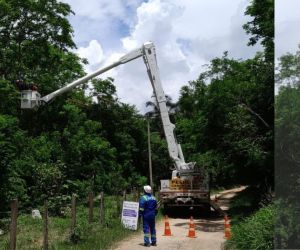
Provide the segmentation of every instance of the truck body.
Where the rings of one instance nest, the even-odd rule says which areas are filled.
[[[199,207],[204,209],[210,211],[210,196],[209,181],[207,176],[202,170],[198,169],[194,169],[193,171],[179,177],[174,177],[171,179],[165,180],[161,180],[160,183],[159,200],[166,210],[172,207],[182,207],[193,208]]]

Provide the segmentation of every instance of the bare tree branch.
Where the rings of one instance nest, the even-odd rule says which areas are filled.
[[[261,120],[266,127],[270,128],[269,124],[257,113],[244,103],[240,103],[240,106],[247,110],[252,114],[256,116],[259,120]]]

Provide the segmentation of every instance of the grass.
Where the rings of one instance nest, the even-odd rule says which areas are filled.
[[[105,221],[104,225],[100,225],[99,221],[99,213],[98,204],[95,202],[94,215],[94,220],[90,225],[88,222],[88,208],[84,205],[78,205],[77,210],[75,236],[73,239],[76,239],[77,243],[73,243],[70,239],[70,225],[71,223],[70,214],[67,214],[65,218],[49,216],[49,249],[57,249],[61,250],[68,249],[109,249],[112,245],[135,232],[123,228],[117,209],[117,202],[115,197],[105,197]],[[31,215],[19,215],[18,220],[17,245],[17,249],[23,249],[27,250],[41,249],[43,245],[43,221],[38,219],[31,218]],[[9,233],[0,236],[0,249],[9,249]]]
[[[270,250],[274,249],[274,239],[275,205],[270,205],[260,209],[256,213],[237,224],[232,227],[232,237],[226,245],[226,249],[235,249],[246,250],[250,249],[263,250]]]
[[[252,249],[263,250],[270,250],[274,248],[273,240],[274,238],[274,228],[275,206],[271,204],[265,207],[260,207],[260,190],[255,187],[247,187],[231,200],[228,213],[231,219],[232,231],[232,238],[226,242],[225,249],[229,250],[233,249],[246,250]]]

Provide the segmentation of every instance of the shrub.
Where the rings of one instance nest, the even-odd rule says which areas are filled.
[[[277,202],[278,210],[276,218],[275,237],[275,245],[276,249],[299,249],[300,245],[300,206],[290,200],[286,199],[287,200],[278,200]]]
[[[260,210],[250,217],[249,217],[242,222],[232,227],[232,238],[228,241],[226,245],[226,249],[234,249],[247,250],[251,249],[262,250],[274,249],[274,235],[275,211],[275,205],[270,205],[260,209]]]

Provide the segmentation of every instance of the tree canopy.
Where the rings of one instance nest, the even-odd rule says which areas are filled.
[[[277,248],[290,249],[296,249],[300,247],[299,206],[300,185],[299,181],[300,171],[300,156],[299,152],[300,134],[300,80],[299,76],[300,72],[300,52],[299,50],[294,54],[288,53],[282,56],[279,60],[279,66],[277,70],[276,83],[278,88],[278,95],[276,96],[275,109],[276,114],[275,119],[275,127],[276,131],[275,138],[275,172],[276,194],[279,210],[277,218],[277,226],[275,243]]]

